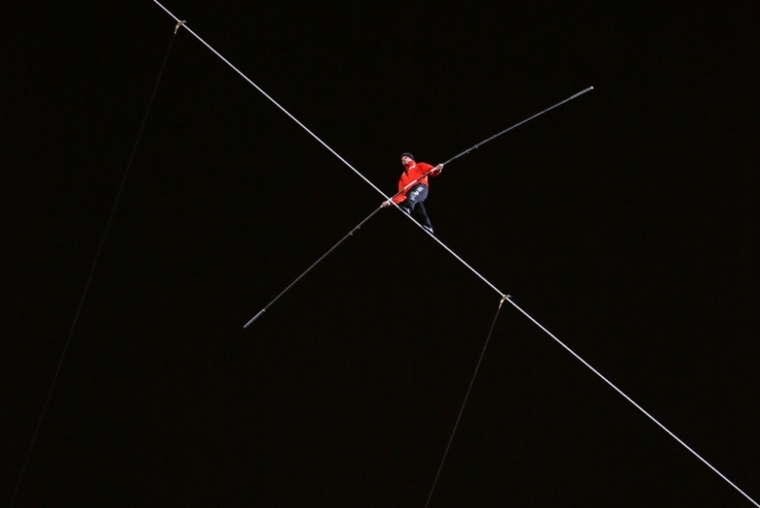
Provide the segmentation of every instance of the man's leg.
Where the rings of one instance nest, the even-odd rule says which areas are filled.
[[[412,209],[408,200],[406,200],[399,203],[398,204],[398,205],[401,210],[409,215],[411,215]]]
[[[417,184],[407,191],[406,199],[397,205],[405,212],[411,215],[417,204],[424,200],[427,196],[428,191],[427,186],[421,184]]]
[[[430,232],[433,233],[432,225],[428,216],[425,208],[422,202],[418,202],[414,209],[413,217],[424,227]]]
[[[431,233],[433,233],[432,226],[423,203],[428,195],[428,187],[422,184],[418,184],[409,191],[405,203],[407,202],[411,205],[412,215],[423,227]]]

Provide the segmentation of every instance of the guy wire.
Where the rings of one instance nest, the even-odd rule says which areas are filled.
[[[93,263],[75,314],[67,339],[51,384],[37,425],[12,496],[9,508],[13,507],[32,452],[35,444],[57,380],[59,375],[79,317],[103,248],[105,240],[109,231],[128,175],[131,167],[153,103],[163,73],[179,27],[185,23],[178,19],[171,38],[151,96],[144,116],[130,157],[114,202]]]
[[[485,353],[486,349],[488,345],[503,303],[509,296],[505,296],[501,299],[479,358],[456,420],[448,442],[446,447],[425,505],[425,508],[428,508],[435,488],[445,461],[463,413],[466,404]]]

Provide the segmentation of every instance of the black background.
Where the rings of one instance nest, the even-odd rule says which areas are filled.
[[[596,89],[452,163],[432,185],[427,205],[438,237],[755,499],[760,498],[758,259],[758,30],[752,3],[580,3],[548,2],[436,3],[200,2],[168,0],[165,5],[386,193],[394,191],[404,150],[433,165],[512,124],[591,85]],[[241,325],[382,201],[380,196],[187,32],[179,31],[14,506],[423,506],[500,297],[395,210],[384,210],[245,331]],[[2,269],[0,499],[10,501],[175,24],[153,1],[116,2],[13,3],[2,13]],[[513,308],[505,305],[430,506],[751,506],[745,499]]]

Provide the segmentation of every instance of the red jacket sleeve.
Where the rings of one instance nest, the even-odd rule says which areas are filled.
[[[431,165],[426,163],[418,163],[418,167],[421,167],[420,176],[425,174],[432,170],[435,167]],[[423,182],[427,184],[427,176],[437,176],[441,173],[436,171],[437,172],[431,172],[424,178]]]
[[[432,169],[433,169],[433,166],[429,164],[422,162],[416,164],[419,172],[418,177],[420,177]]]

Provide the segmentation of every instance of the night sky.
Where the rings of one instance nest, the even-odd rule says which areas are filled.
[[[165,5],[387,194],[394,193],[404,150],[433,165],[590,85],[596,89],[453,162],[432,184],[426,205],[438,237],[753,498],[760,499],[760,324],[759,221],[760,45],[754,2],[628,2],[505,2],[442,4],[435,2],[207,2],[166,0]],[[381,203],[382,197],[187,32],[178,32],[14,506],[248,506],[423,507],[499,301],[498,295],[395,209],[380,212],[246,330],[241,327],[299,274]],[[150,0],[123,2],[12,2],[0,16],[1,105],[0,364],[0,503],[10,502],[174,29],[174,21]],[[679,507],[748,507],[753,505],[512,307],[504,305],[430,506],[434,507],[500,506]]]

